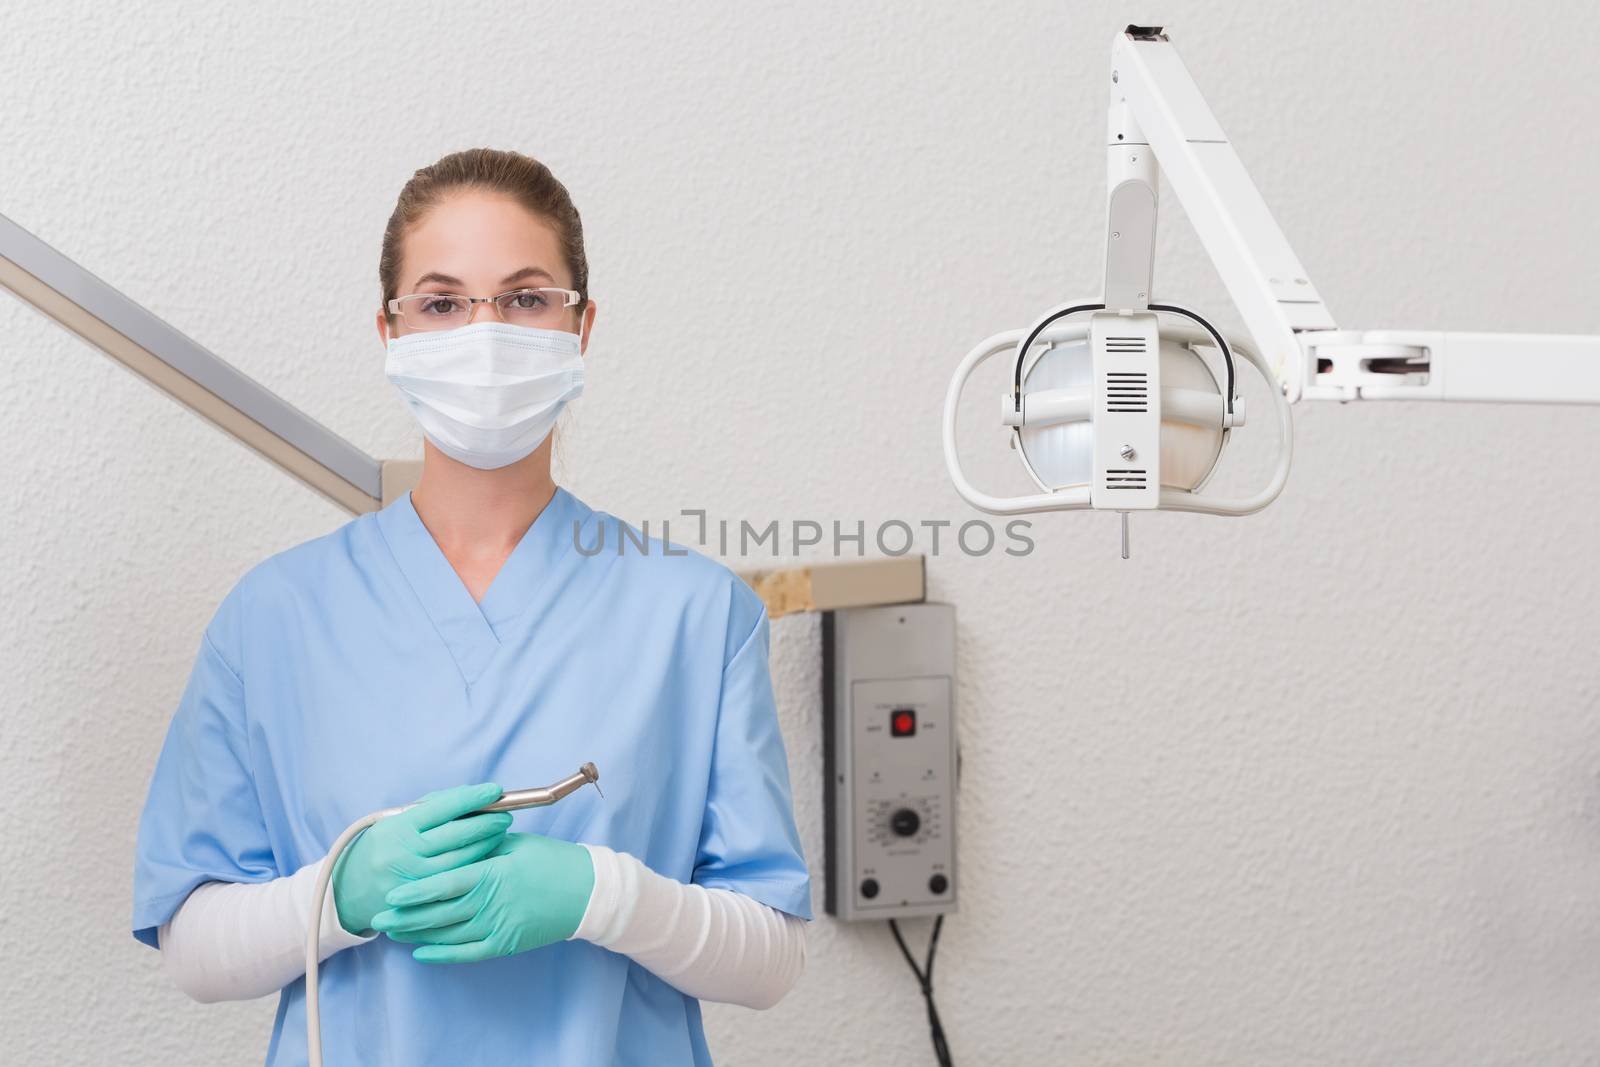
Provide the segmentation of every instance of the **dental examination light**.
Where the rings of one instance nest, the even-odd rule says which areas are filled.
[[[1025,329],[992,335],[966,354],[949,385],[942,418],[946,468],[959,494],[976,509],[995,514],[1094,509],[1121,513],[1123,558],[1128,558],[1128,512],[1166,510],[1237,516],[1258,512],[1278,497],[1287,481],[1294,446],[1290,405],[1303,399],[1364,400],[1397,399],[1600,404],[1600,336],[1339,330],[1162,28],[1129,26],[1113,39],[1107,148],[1108,187],[1103,296],[1053,307]],[[1151,300],[1159,182],[1163,171],[1242,316],[1248,338],[1226,337],[1194,309]],[[1010,361],[1009,387],[1001,399],[1001,421],[1038,493],[999,498],[975,488],[964,475],[956,446],[957,413],[966,382],[979,365],[999,355]],[[1244,498],[1220,497],[1203,491],[1235,430],[1247,424],[1237,381],[1247,365],[1267,383],[1279,445],[1272,473],[1264,487]]]
[[[309,1067],[322,1067],[323,1060],[320,1033],[319,980],[319,953],[323,911],[334,868],[342,852],[363,830],[382,819],[402,812],[415,805],[408,804],[374,812],[360,818],[341,833],[330,849],[316,883],[307,931],[305,1008]],[[550,786],[504,792],[497,801],[468,814],[508,812],[553,804],[588,784],[594,784],[597,790],[599,777],[595,763],[583,763],[576,773]]]

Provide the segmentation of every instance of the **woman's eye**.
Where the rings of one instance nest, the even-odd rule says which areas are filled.
[[[449,314],[455,310],[455,301],[447,298],[441,298],[433,300],[424,301],[422,310],[425,314],[440,315]]]
[[[543,308],[548,302],[544,294],[525,292],[517,294],[513,305],[519,309],[528,310]]]

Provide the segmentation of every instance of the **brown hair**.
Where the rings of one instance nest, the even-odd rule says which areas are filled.
[[[542,162],[516,152],[479,148],[453,153],[415,172],[402,190],[384,231],[379,268],[383,309],[397,293],[402,241],[408,230],[451,191],[473,189],[506,195],[555,227],[574,289],[581,295],[580,311],[588,302],[588,271],[580,217],[566,188]]]

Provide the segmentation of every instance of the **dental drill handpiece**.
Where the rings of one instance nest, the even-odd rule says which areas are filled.
[[[576,773],[548,787],[540,787],[503,792],[499,799],[485,806],[457,817],[461,819],[484,813],[509,812],[552,804],[587,784],[594,784],[599,793],[598,772],[593,762],[582,764]],[[365,818],[373,822],[407,811],[418,802],[378,810]]]
[[[498,800],[477,810],[474,814],[500,812],[508,812],[552,804],[588,784],[593,784],[599,793],[599,776],[595,763],[585,762],[576,773],[551,786],[505,792]]]
[[[323,1067],[320,1033],[319,982],[320,933],[325,901],[334,868],[341,853],[360,832],[381,819],[403,812],[415,804],[407,804],[374,812],[354,822],[336,839],[325,860],[315,888],[307,935],[305,1008],[309,1067]],[[496,812],[508,812],[552,804],[591,783],[599,793],[599,774],[594,763],[586,762],[572,775],[550,786],[504,792],[501,798],[467,815]]]

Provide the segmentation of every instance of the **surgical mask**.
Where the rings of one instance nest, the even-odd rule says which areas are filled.
[[[487,470],[506,466],[530,454],[546,439],[565,405],[583,392],[583,369],[580,334],[490,321],[441,331],[412,333],[387,340],[386,376],[399,390],[427,438],[443,453],[471,467]]]

